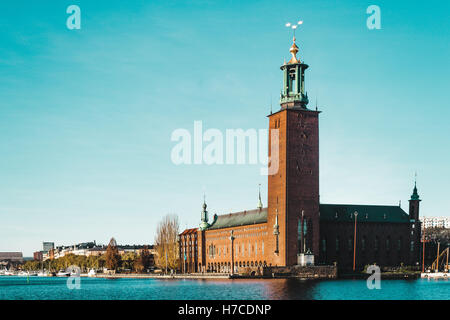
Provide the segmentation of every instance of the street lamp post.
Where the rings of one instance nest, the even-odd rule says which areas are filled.
[[[301,238],[300,253],[305,253],[305,249],[306,245],[305,246],[304,231],[304,210],[302,210],[301,213]]]
[[[426,242],[428,242],[430,241],[425,239],[425,234],[424,232],[422,239],[423,246],[422,255],[422,273],[426,272],[425,271],[424,267],[425,263],[424,265],[425,259],[425,246]]]
[[[234,240],[235,238],[233,234],[234,233],[232,229],[231,232],[230,236],[231,246],[231,275],[235,274],[234,273]]]
[[[179,255],[180,261],[179,266],[178,266],[181,272],[182,272],[181,261],[181,239],[179,235],[178,236],[177,234],[176,239],[178,246]]]
[[[355,218],[354,233],[354,248],[353,265],[353,271],[355,271],[356,263],[356,242],[357,224],[357,217],[358,213],[356,210],[354,213]]]
[[[167,258],[168,260],[167,249],[167,244],[165,247],[165,266],[166,264],[165,271],[165,272],[167,276],[168,267]]]

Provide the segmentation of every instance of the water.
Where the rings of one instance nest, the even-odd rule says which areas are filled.
[[[241,279],[229,280],[203,280],[123,279],[81,278],[80,290],[69,290],[67,286],[67,278],[49,277],[50,278],[30,277],[0,276],[0,300],[11,299],[25,299],[29,300],[44,299],[56,300],[125,299],[150,299],[212,299],[216,300],[229,299],[321,299],[362,299],[366,300],[389,299],[411,300],[434,299],[450,300],[450,280],[428,280],[424,279],[412,280],[381,280],[381,290],[368,290],[365,280],[340,280],[310,281],[291,279],[271,279],[263,280],[253,279],[245,280]]]

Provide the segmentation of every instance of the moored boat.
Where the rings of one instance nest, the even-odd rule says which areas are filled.
[[[66,277],[70,276],[70,272],[67,272],[63,270],[61,270],[55,275],[58,277]]]
[[[45,277],[49,276],[49,273],[46,271],[41,271],[36,275],[39,277]]]

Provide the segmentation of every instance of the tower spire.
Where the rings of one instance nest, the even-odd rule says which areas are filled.
[[[207,209],[206,198],[205,193],[203,197],[204,199],[204,203],[203,201],[201,216],[200,229],[203,230],[204,230],[209,227],[208,218],[208,213]]]
[[[295,35],[293,38],[293,43],[289,51],[291,52],[292,57],[288,63],[290,64],[299,63],[300,63],[300,59],[297,59],[296,54],[298,53],[299,49],[295,42],[296,40]]]
[[[260,193],[261,189],[260,188],[261,184],[259,184],[259,193],[258,200],[258,204],[257,208],[260,210],[262,210],[263,206],[261,198],[261,191]]]
[[[295,29],[304,22],[299,20],[296,24],[287,23],[286,26],[294,30],[293,43],[289,50],[291,54],[291,58],[288,63],[285,63],[280,67],[283,72],[283,86],[281,91],[280,102],[282,109],[288,108],[305,109],[308,103],[308,96],[305,87],[305,77],[304,75],[305,71],[309,66],[301,61],[300,57],[297,58],[297,54],[299,49],[296,43]]]
[[[417,185],[417,172],[415,173],[415,177],[413,193],[411,196],[411,200],[420,200],[420,198],[418,194]]]

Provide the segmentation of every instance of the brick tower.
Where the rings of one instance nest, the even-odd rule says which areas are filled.
[[[273,229],[269,238],[273,265],[284,266],[296,265],[298,254],[310,251],[314,254],[316,262],[319,254],[319,142],[318,119],[319,112],[307,108],[308,98],[305,88],[304,72],[309,67],[296,57],[298,50],[294,37],[292,46],[290,50],[292,57],[290,61],[280,66],[283,73],[283,85],[280,102],[280,110],[269,115],[269,127],[270,131],[269,148],[270,163],[278,162],[278,170],[274,173],[269,172],[268,181],[268,223]],[[272,146],[277,130],[278,136],[274,144],[278,143],[278,149]]]

